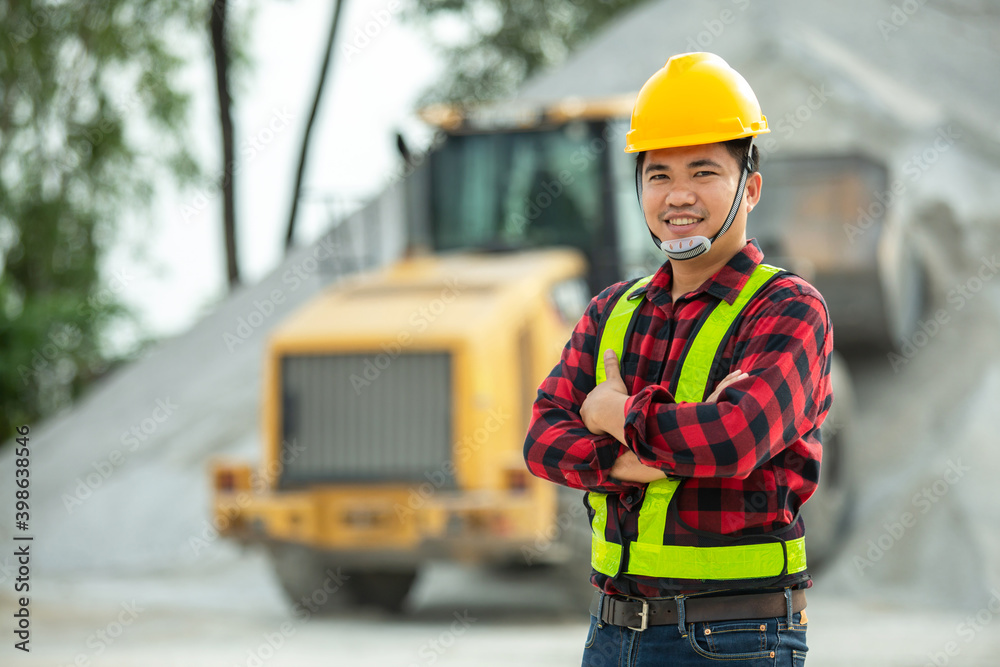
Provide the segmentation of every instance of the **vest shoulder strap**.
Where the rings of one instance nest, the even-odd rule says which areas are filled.
[[[759,264],[741,289],[733,303],[721,301],[713,308],[692,340],[684,357],[674,398],[678,402],[702,402],[709,391],[708,383],[714,361],[736,319],[756,294],[777,275],[784,271],[780,268],[765,264]]]
[[[604,354],[607,349],[613,349],[620,365],[627,336],[629,325],[641,299],[633,298],[639,290],[649,283],[653,276],[651,275],[639,279],[625,288],[616,301],[609,314],[604,317],[595,358],[595,384],[600,384],[607,379],[604,361]]]

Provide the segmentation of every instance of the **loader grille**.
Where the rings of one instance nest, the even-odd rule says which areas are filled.
[[[445,486],[453,485],[450,411],[451,395],[451,355],[444,353],[404,353],[392,358],[382,352],[369,354],[285,356],[281,365],[283,465],[279,483],[283,489],[324,482],[414,481],[445,480]]]

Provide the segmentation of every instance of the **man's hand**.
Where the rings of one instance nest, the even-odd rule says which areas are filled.
[[[590,432],[596,435],[609,434],[624,444],[624,425],[625,421],[624,410],[625,403],[629,396],[625,384],[621,377],[617,359],[614,351],[609,349],[605,351],[604,360],[606,375],[606,380],[594,388],[587,396],[580,408],[581,419]]]
[[[646,484],[656,480],[665,478],[666,474],[660,470],[643,464],[632,451],[627,451],[618,457],[609,472],[611,477],[620,481]]]
[[[715,389],[706,400],[706,402],[717,402],[723,390],[730,385],[738,381],[749,377],[749,374],[737,369],[728,375],[719,383]]]

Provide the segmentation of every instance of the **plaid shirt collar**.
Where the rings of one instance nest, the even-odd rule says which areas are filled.
[[[734,255],[725,266],[696,289],[686,295],[687,298],[693,298],[704,291],[720,300],[724,300],[731,305],[737,297],[741,289],[750,277],[754,270],[762,262],[763,254],[756,239],[750,239],[741,251]],[[640,294],[644,293],[650,301],[662,308],[671,303],[670,287],[672,280],[672,265],[669,260],[664,262],[647,285],[639,290]]]

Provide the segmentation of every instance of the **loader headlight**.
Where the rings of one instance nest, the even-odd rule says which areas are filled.
[[[581,278],[573,278],[556,283],[552,288],[550,296],[553,304],[560,317],[565,323],[573,325],[581,318],[590,300],[589,290],[585,281]]]

